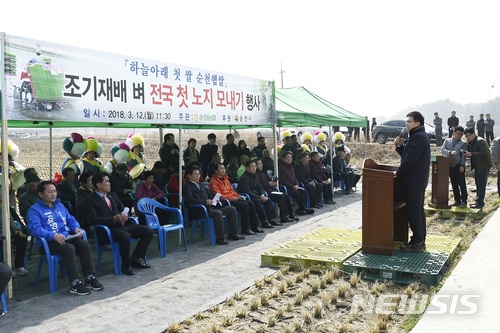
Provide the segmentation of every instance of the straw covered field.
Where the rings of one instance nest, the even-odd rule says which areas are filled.
[[[431,288],[415,283],[405,286],[379,281],[364,281],[357,274],[346,275],[336,268],[319,266],[304,268],[285,263],[278,272],[255,282],[253,286],[234,295],[222,303],[177,323],[165,323],[165,332],[351,332],[409,332],[418,320],[419,314],[402,314],[396,306],[402,298],[408,299],[423,294],[431,295],[439,289],[440,285]],[[445,220],[436,215],[427,219],[428,233],[462,237],[462,244],[448,271],[449,273],[467,250],[471,242],[480,231],[498,205],[498,194],[488,192],[483,212],[477,220],[452,218]],[[49,171],[49,137],[14,138],[21,150],[18,162],[26,167],[35,167],[44,180],[52,176],[55,171],[60,171],[61,164],[67,157],[61,146],[63,137],[53,138],[53,170]],[[351,164],[361,170],[363,159],[370,158],[381,164],[399,165],[399,159],[391,144],[382,145],[376,144],[346,143],[352,150]],[[358,309],[352,309],[354,295],[364,295],[365,299],[381,294],[392,294],[394,305],[387,308],[385,314],[376,314],[367,310],[370,304],[361,304]],[[150,168],[157,159],[160,142],[158,133],[144,136],[146,144],[145,154]],[[106,162],[110,157],[109,150],[113,144],[124,140],[127,134],[120,136],[93,135],[105,146],[102,161]],[[206,142],[207,131],[190,131],[183,133],[182,150],[186,147],[188,139],[192,137],[198,140],[198,148]],[[240,138],[245,140],[250,148],[256,145],[256,133],[243,131]],[[225,141],[225,131],[215,131],[218,137],[219,153]],[[491,187],[496,188],[496,172],[492,171],[489,182]],[[468,184],[473,185],[473,180],[468,170]],[[271,140],[267,139],[266,144],[271,148]],[[426,197],[426,201],[430,201],[430,192]],[[437,149],[433,148],[433,154],[437,154]],[[174,132],[177,139],[179,133]]]

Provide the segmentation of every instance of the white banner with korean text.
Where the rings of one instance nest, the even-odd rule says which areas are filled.
[[[275,108],[274,81],[260,80],[191,67],[74,47],[5,34],[4,54],[5,58],[5,102],[7,119],[12,120],[100,122],[105,123],[129,123],[203,125],[266,125],[275,123]]]

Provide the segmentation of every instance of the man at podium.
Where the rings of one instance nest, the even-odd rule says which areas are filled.
[[[446,139],[442,146],[441,151],[443,156],[453,159],[449,166],[449,176],[453,191],[455,202],[452,206],[459,206],[462,208],[467,208],[467,199],[468,199],[465,175],[465,164],[466,160],[465,153],[467,150],[467,143],[461,140],[464,133],[464,128],[458,125],[455,129],[452,137]]]
[[[413,111],[407,114],[406,127],[409,133],[409,138],[406,140],[400,136],[395,140],[396,150],[401,157],[401,162],[395,174],[401,178],[404,189],[404,198],[406,205],[409,223],[412,233],[410,242],[401,246],[400,251],[407,252],[423,252],[425,249],[426,227],[426,220],[424,208],[424,198],[425,192],[428,182],[430,167],[430,144],[429,139],[425,131],[423,115],[417,111]]]

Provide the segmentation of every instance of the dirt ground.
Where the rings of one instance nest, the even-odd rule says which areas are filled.
[[[397,307],[389,308],[387,314],[377,315],[363,309],[365,305],[369,311],[369,304],[364,304],[354,310],[352,306],[354,297],[362,297],[368,301],[371,295],[387,294],[396,295],[395,303],[402,298],[436,291],[440,286],[429,288],[416,283],[405,286],[379,281],[362,280],[356,275],[345,275],[335,267],[313,267],[305,268],[283,263],[281,270],[256,279],[252,285],[246,289],[237,291],[222,302],[207,309],[202,306],[196,314],[182,319],[168,320],[168,314],[161,326],[168,332],[408,332],[418,319],[419,315],[404,315],[399,313]],[[496,194],[488,193],[487,204],[478,220],[444,220],[436,216],[428,218],[428,233],[452,235],[463,238],[460,250],[456,256],[449,270],[458,262],[470,243],[479,232],[498,205]],[[17,161],[27,167],[34,166],[45,179],[51,176],[47,160],[48,138],[31,138],[15,139],[22,151]],[[352,154],[351,163],[361,169],[363,158],[372,158],[380,163],[398,165],[399,161],[391,145],[368,145],[351,143]],[[146,156],[152,165],[156,159],[159,143],[158,137],[146,137]],[[58,170],[66,156],[59,143],[54,139],[53,171]],[[105,152],[101,158],[105,163],[109,158],[109,147],[124,138],[99,138],[105,146]],[[194,136],[198,139],[199,146],[204,143],[205,134],[193,133],[184,139]],[[496,174],[491,173],[490,184],[492,189],[496,188]],[[252,147],[256,143],[250,134],[246,141]],[[344,219],[353,219],[351,215],[343,213],[337,218]],[[224,141],[223,136],[218,133],[220,148]],[[102,311],[101,321],[110,313]],[[84,328],[69,331],[87,332]],[[110,294],[106,304],[113,301]],[[473,185],[473,180],[469,177],[468,183]],[[169,279],[167,274],[162,279]],[[174,274],[175,268],[169,274]],[[150,294],[146,297],[155,297]]]

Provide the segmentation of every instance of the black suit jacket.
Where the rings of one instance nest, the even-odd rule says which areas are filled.
[[[310,175],[309,166],[307,165],[303,165],[300,161],[296,164],[295,169],[295,173],[298,181],[303,183],[306,184],[312,181],[312,179]]]
[[[256,199],[260,199],[260,195],[264,194],[264,190],[258,178],[257,174],[250,174],[246,170],[239,179],[238,184],[238,192],[246,193],[250,196],[252,200]]]
[[[183,198],[186,205],[201,204],[205,206],[208,210],[212,207],[206,204],[207,199],[212,199],[214,195],[212,195],[207,187],[200,184],[200,188],[190,181],[187,181],[183,188]],[[189,208],[189,213],[191,214],[191,218],[197,218],[204,217],[201,209],[197,209]]]
[[[98,224],[106,225],[110,228],[121,226],[114,222],[114,216],[123,210],[124,205],[121,202],[117,195],[113,192],[109,192],[107,195],[111,202],[113,210],[110,210],[105,200],[95,192],[89,196],[85,199],[85,203],[87,210],[87,216],[88,220],[91,225]]]
[[[57,185],[57,194],[58,198],[62,201],[68,201],[71,205],[72,212],[69,212],[73,214],[74,214],[76,210],[76,193],[79,187],[75,187],[77,186],[63,181]]]

